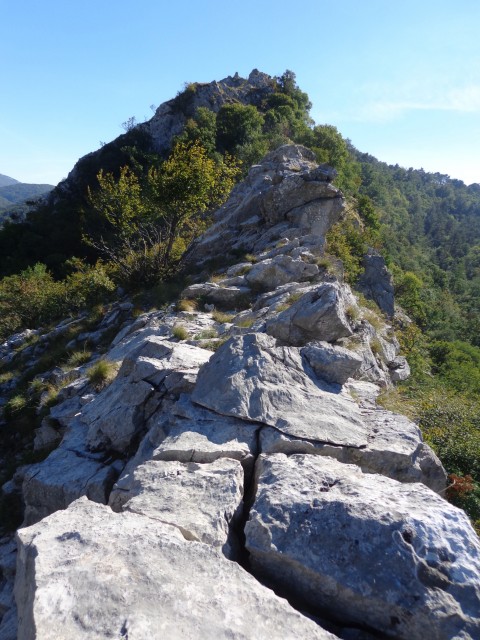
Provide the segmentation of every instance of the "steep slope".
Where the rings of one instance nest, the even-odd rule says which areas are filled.
[[[200,276],[184,290],[176,305],[132,319],[130,303],[117,303],[94,332],[76,337],[77,344],[97,340],[111,326],[119,329],[104,357],[120,366],[115,380],[103,389],[94,386],[82,367],[77,368],[37,433],[36,448],[54,448],[42,462],[22,467],[2,491],[12,495],[20,490],[25,505],[24,522],[17,534],[18,553],[15,586],[19,639],[134,637],[139,638],[377,638],[420,639],[475,638],[480,632],[480,543],[464,513],[444,501],[445,474],[439,460],[423,442],[417,425],[376,405],[378,390],[409,374],[388,318],[363,307],[339,274],[326,269],[323,237],[345,208],[342,194],[330,184],[332,169],[317,166],[310,151],[300,146],[285,146],[267,156],[234,191],[213,226],[189,253],[190,265],[201,269],[213,255],[225,258],[212,280]],[[8,539],[0,546],[2,638],[14,638],[16,617],[12,594],[14,548]],[[3,346],[3,358],[26,358],[35,367],[35,343],[26,356],[15,352],[28,336],[18,336]],[[44,349],[53,338],[47,335],[38,345]]]

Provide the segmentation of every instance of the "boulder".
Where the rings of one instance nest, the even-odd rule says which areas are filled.
[[[108,507],[96,504],[83,498],[39,523],[17,533],[19,551],[15,592],[19,616],[18,640],[102,640],[109,638],[192,640],[207,638],[242,640],[249,638],[257,640],[311,639],[334,640],[334,636],[292,608],[287,602],[262,585],[237,564],[229,561],[208,545],[186,540],[177,528],[132,512],[114,513]]]
[[[301,350],[302,355],[304,356],[318,377],[328,382],[343,385],[347,380],[358,372],[363,361],[361,357],[356,353],[343,347],[330,345],[329,343],[322,341],[317,342],[312,342]]]
[[[290,282],[299,282],[310,279],[317,275],[319,270],[317,265],[307,263],[300,259],[294,259],[287,255],[279,255],[279,256],[256,263],[245,276],[246,282],[253,288],[265,291],[272,291],[277,287]]]
[[[229,557],[234,555],[237,545],[230,528],[238,522],[242,512],[244,480],[242,466],[238,461],[227,458],[220,458],[208,464],[185,462],[149,460],[122,476],[115,485],[110,496],[109,504],[114,511],[128,511],[142,514],[156,520],[170,524],[178,528],[186,540],[196,540],[220,549]]]
[[[188,287],[182,292],[181,297],[185,299],[193,299],[200,298],[208,303],[225,307],[235,308],[238,306],[244,306],[246,299],[250,297],[251,291],[249,287],[243,286],[225,286],[215,283],[205,283],[201,284],[193,284]]]
[[[301,346],[313,340],[332,342],[352,334],[352,330],[347,315],[347,310],[351,302],[349,295],[338,283],[324,283],[314,290],[305,294],[287,309],[267,321],[266,328],[267,333],[290,345]]]
[[[221,347],[200,370],[195,388],[192,394],[192,401],[218,413],[268,425],[287,435],[335,445],[359,448],[367,446],[367,432],[358,407],[349,394],[340,394],[338,389],[320,381],[313,381],[305,371],[299,349],[278,346],[273,338],[264,334],[251,334],[233,337]]]
[[[392,361],[388,363],[388,367],[390,371],[390,376],[393,382],[398,382],[406,380],[410,375],[410,368],[407,359],[403,356],[396,356]]]
[[[383,476],[363,474],[357,466],[346,465],[327,457],[275,455],[260,458],[257,464],[257,495],[245,529],[247,546],[254,572],[301,599],[320,615],[325,612],[344,623],[357,625],[382,637],[441,640],[478,637],[480,633],[480,543],[466,515],[420,484],[402,484]]]

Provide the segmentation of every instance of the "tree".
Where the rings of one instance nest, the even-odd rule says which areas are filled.
[[[112,173],[105,173],[101,169],[97,176],[99,188],[93,192],[88,186],[88,200],[91,205],[109,224],[115,234],[122,236],[129,236],[133,234],[146,211],[145,203],[143,199],[141,186],[137,177],[127,165],[120,169],[120,174],[117,180]]]
[[[235,103],[223,105],[217,115],[217,142],[221,148],[229,152],[234,152],[236,148],[250,142],[261,134],[264,117],[254,106]]]
[[[205,228],[205,218],[204,214],[223,203],[233,186],[239,171],[238,165],[230,158],[217,162],[209,157],[204,147],[198,142],[189,143],[178,141],[174,146],[169,157],[158,169],[152,168],[148,175],[148,194],[150,206],[156,209],[166,234],[167,242],[164,261],[169,262],[175,239],[180,235],[185,239],[187,244]]]

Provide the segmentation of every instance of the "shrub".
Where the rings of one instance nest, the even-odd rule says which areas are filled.
[[[10,398],[7,402],[4,409],[5,416],[8,418],[11,418],[23,411],[28,405],[27,398],[22,394],[17,394]]]
[[[242,328],[251,328],[255,321],[255,318],[251,317],[247,318],[241,319],[235,323],[237,327]]]
[[[216,338],[218,334],[216,330],[212,328],[213,329],[207,329],[203,331],[196,335],[194,336],[195,340],[202,340]]]

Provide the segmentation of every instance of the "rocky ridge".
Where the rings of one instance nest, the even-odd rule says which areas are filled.
[[[120,367],[114,381],[100,392],[91,387],[81,367],[75,380],[66,386],[38,435],[37,445],[55,447],[42,462],[22,467],[3,491],[21,491],[25,519],[15,538],[0,540],[0,635],[1,639],[174,638],[384,638],[476,638],[480,632],[480,544],[465,514],[444,500],[446,473],[412,421],[380,408],[374,400],[380,389],[409,374],[388,318],[394,310],[387,273],[372,259],[364,292],[386,302],[386,316],[367,308],[324,260],[324,234],[343,212],[343,196],[331,183],[332,169],[317,166],[310,151],[294,144],[270,153],[234,190],[210,229],[191,250],[187,260],[205,270],[212,255],[231,259],[212,279],[201,277],[185,289],[177,306],[131,318],[128,303],[111,311],[119,329],[105,356]],[[6,359],[22,336],[1,347]]]

